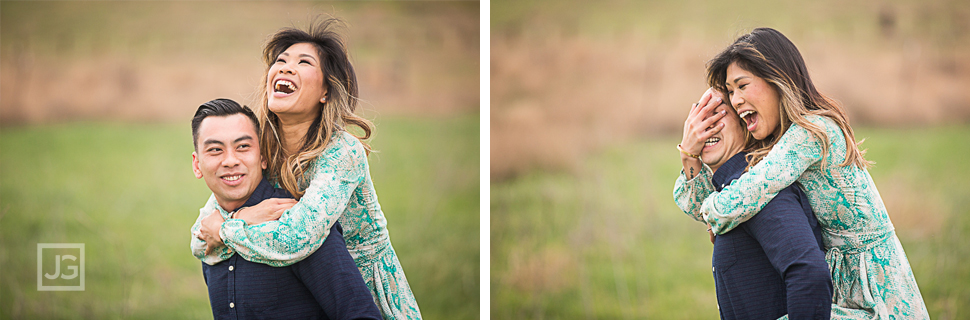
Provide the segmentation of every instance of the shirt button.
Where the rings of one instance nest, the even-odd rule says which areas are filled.
[[[715,272],[715,268],[713,266],[712,268],[712,272]],[[231,269],[230,268],[230,270],[231,270]]]
[[[232,303],[229,304],[230,308],[234,308],[234,303],[230,302]]]
[[[232,266],[229,266],[228,270],[231,271],[235,270],[234,269],[234,266],[230,265]]]

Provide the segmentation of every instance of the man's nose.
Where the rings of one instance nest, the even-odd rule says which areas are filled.
[[[239,164],[240,162],[236,153],[234,150],[229,150],[226,152],[226,156],[223,160],[222,165],[226,167],[233,167]]]

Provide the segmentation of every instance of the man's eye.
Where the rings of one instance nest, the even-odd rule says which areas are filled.
[[[212,153],[218,152],[222,151],[221,148],[211,148],[207,150],[207,152]]]
[[[237,149],[247,149],[251,146],[247,144],[244,144],[239,146],[238,145]]]

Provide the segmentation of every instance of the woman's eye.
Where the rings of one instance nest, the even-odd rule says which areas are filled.
[[[285,63],[285,60],[281,58],[279,58],[274,62],[279,63]]]
[[[301,60],[300,63],[304,63],[309,64],[311,63],[307,60]]]
[[[749,84],[743,84],[739,86],[739,89],[743,89]]]

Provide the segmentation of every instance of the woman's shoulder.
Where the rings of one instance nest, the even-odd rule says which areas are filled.
[[[351,162],[356,162],[363,161],[366,157],[366,151],[359,139],[350,133],[344,130],[334,132],[324,151],[317,159],[318,164],[333,163]],[[320,161],[322,159],[325,161]]]
[[[324,152],[325,154],[340,153],[348,153],[346,152],[355,153],[364,152],[364,146],[357,137],[344,130],[338,130],[332,134],[331,138]]]
[[[832,119],[826,116],[825,116],[811,114],[803,116],[810,124],[823,131],[828,136],[832,138],[836,136],[841,136],[842,131],[838,124]],[[789,131],[793,131],[807,136],[811,136],[809,130],[797,123],[793,123],[789,129]]]
[[[833,131],[842,132],[842,130],[836,122],[829,117],[811,114],[805,116],[805,120],[806,119],[813,124],[826,131]]]

